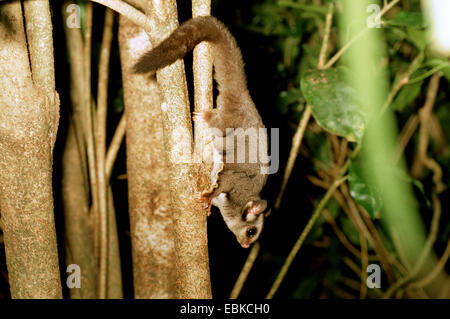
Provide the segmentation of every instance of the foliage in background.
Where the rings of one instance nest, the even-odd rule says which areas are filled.
[[[336,175],[341,161],[362,141],[370,114],[362,107],[365,103],[364,98],[359,98],[356,90],[347,82],[348,72],[340,60],[328,70],[316,70],[324,31],[324,23],[328,3],[335,3],[335,21],[331,30],[329,48],[330,57],[351,40],[355,30],[347,30],[346,34],[339,33],[337,28],[344,8],[343,1],[273,1],[267,0],[253,6],[254,17],[247,28],[270,39],[271,57],[277,58],[275,73],[280,88],[277,99],[277,108],[283,122],[292,127],[299,120],[306,105],[311,105],[314,122],[308,126],[300,155],[313,163],[311,167],[299,166],[299,159],[288,187],[287,202],[290,196],[300,196],[305,191],[299,179],[306,175],[311,182],[320,188],[327,189]],[[297,284],[290,282],[281,287],[280,295],[285,294],[295,298],[322,297],[342,297],[347,298],[392,296],[428,296],[426,290],[415,290],[401,281],[406,277],[409,281],[420,280],[413,266],[421,267],[421,260],[417,257],[423,250],[417,245],[413,264],[406,264],[396,247],[389,228],[399,226],[386,224],[382,191],[365,172],[366,163],[359,158],[351,162],[348,172],[348,185],[339,189],[311,230],[307,243],[318,248],[313,252],[305,246],[284,281],[296,280]],[[429,127],[430,146],[427,156],[434,159],[442,176],[436,177],[436,172],[428,167],[421,174],[405,173],[399,169],[391,172],[400,182],[412,187],[423,222],[420,226],[429,231],[428,242],[437,256],[445,258],[449,239],[448,192],[448,177],[450,154],[448,147],[449,99],[449,60],[433,53],[428,46],[427,27],[419,1],[412,0],[399,2],[381,18],[381,36],[387,49],[386,56],[367,68],[366,72],[377,74],[386,73],[391,84],[383,83],[383,89],[391,91],[385,103],[379,106],[379,110],[388,108],[395,111],[395,119],[400,131],[398,139],[398,153],[392,156],[398,159],[403,154],[409,168],[419,156],[419,110],[427,100],[427,91],[432,74],[442,74]],[[364,278],[364,263],[381,263],[383,270],[383,289],[365,291],[362,282]],[[433,204],[433,194],[438,194],[434,201],[440,205],[442,213],[437,231],[439,235],[433,241],[432,217],[439,214]],[[307,188],[307,197],[316,205],[322,196]],[[289,208],[282,204],[278,214],[288,214]],[[420,233],[415,232],[417,238],[410,238],[411,242],[420,242]],[[407,211],[404,218],[414,218]],[[294,213],[299,214],[305,211],[296,209]]]
[[[377,90],[377,99],[384,101],[376,113],[364,107],[367,103],[356,84],[348,80],[352,76],[350,63],[344,64],[347,52],[333,61],[335,54],[353,40],[354,34],[364,30],[347,29],[339,31],[347,1],[334,0],[215,0],[211,12],[229,26],[243,51],[250,91],[267,126],[280,128],[280,171],[270,178],[265,191],[273,207],[254,257],[254,266],[247,278],[240,297],[264,297],[285,269],[279,284],[270,296],[293,298],[344,298],[431,297],[448,296],[448,290],[440,295],[427,286],[436,286],[437,277],[448,281],[437,281],[437,288],[450,286],[444,270],[449,253],[450,221],[449,214],[450,124],[450,64],[447,58],[438,56],[430,50],[427,36],[428,24],[423,16],[419,0],[372,1],[381,5],[396,4],[381,17],[381,29],[374,30],[383,44],[374,48],[376,55],[363,71],[384,78]],[[419,227],[427,232],[425,247],[412,247],[415,260],[410,264],[394,235],[398,225],[406,227],[418,219],[409,211],[403,212],[401,225],[386,224],[386,194],[373,177],[379,172],[376,168],[368,171],[368,160],[357,153],[367,140],[365,134],[373,116],[384,114],[388,110],[392,111],[399,133],[393,162],[404,161],[408,170],[395,167],[387,172],[404,188],[414,192],[408,203],[420,214]],[[249,253],[237,244],[216,211],[208,220],[208,241],[213,297],[227,298]],[[111,175],[111,182],[117,214],[124,298],[133,297],[133,279],[127,194],[128,189],[124,147],[122,147]],[[124,92],[122,86],[118,43],[115,37],[112,44],[109,78],[107,141],[111,139],[124,107]],[[64,35],[58,8],[54,10],[54,20],[57,90],[61,97],[61,105],[69,105],[68,60],[65,56]],[[290,150],[299,134],[299,123],[306,118],[310,109],[311,115],[292,173],[281,201],[276,204],[284,171],[289,169]],[[97,66],[100,60],[102,29],[94,27],[92,31],[92,84],[97,82]],[[366,289],[366,269],[371,262],[382,266],[382,289]],[[3,248],[0,252],[0,299],[9,297],[9,290]],[[55,200],[58,244],[63,252],[61,210],[61,199],[56,191]],[[333,17],[325,54],[325,66],[319,63],[331,5]],[[192,16],[188,1],[177,1],[180,23]],[[103,24],[104,7],[94,4],[94,26]],[[68,110],[62,109],[59,140],[65,139]],[[190,57],[185,59],[191,96],[193,92],[190,75]],[[423,236],[417,232],[409,240],[423,244]],[[59,181],[62,173],[55,167],[54,180]],[[54,153],[61,153],[62,143],[58,141]],[[385,166],[381,160],[378,164],[382,172],[394,162]],[[86,1],[80,1],[84,18]],[[421,267],[432,259],[432,268]],[[92,95],[97,95],[97,89],[94,84]],[[372,163],[379,158],[375,153]],[[87,26],[82,24],[83,35]]]

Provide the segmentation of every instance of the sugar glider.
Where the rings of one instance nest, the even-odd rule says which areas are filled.
[[[169,65],[182,58],[198,44],[204,40],[211,44],[215,74],[215,79],[218,85],[218,94],[215,108],[211,111],[201,112],[194,112],[193,120],[205,122],[214,134],[215,145],[215,151],[221,155],[221,160],[216,163],[211,176],[213,187],[199,196],[209,214],[211,204],[218,207],[228,227],[235,235],[242,247],[247,248],[258,238],[262,230],[264,222],[264,213],[267,207],[267,202],[260,198],[260,193],[267,180],[266,163],[260,160],[250,161],[250,151],[256,152],[260,155],[268,156],[267,137],[262,120],[248,92],[242,55],[235,39],[223,23],[211,16],[204,16],[191,19],[180,25],[172,34],[153,49],[142,56],[134,66],[134,73],[150,73]],[[234,146],[238,133],[250,132],[256,133],[257,143],[250,136],[244,137],[245,142],[235,150]],[[236,161],[236,154],[247,151],[244,161]]]

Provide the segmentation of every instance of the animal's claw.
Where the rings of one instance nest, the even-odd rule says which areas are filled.
[[[202,195],[198,195],[196,198],[196,201],[200,203],[203,209],[205,209],[207,212],[207,216],[210,216],[211,214],[211,202],[209,198]]]

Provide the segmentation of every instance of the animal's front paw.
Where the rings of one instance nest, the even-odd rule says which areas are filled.
[[[210,216],[211,214],[211,200],[207,197],[203,195],[199,195],[196,197],[196,201],[200,203],[203,209],[205,209],[207,212],[207,216]]]
[[[211,112],[206,111],[204,112],[193,112],[193,120],[197,122],[201,122],[208,123],[211,118]]]

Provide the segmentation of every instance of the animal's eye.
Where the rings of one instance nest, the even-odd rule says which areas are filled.
[[[248,228],[246,234],[247,237],[250,238],[256,235],[257,231],[256,227],[250,227],[252,228]]]

